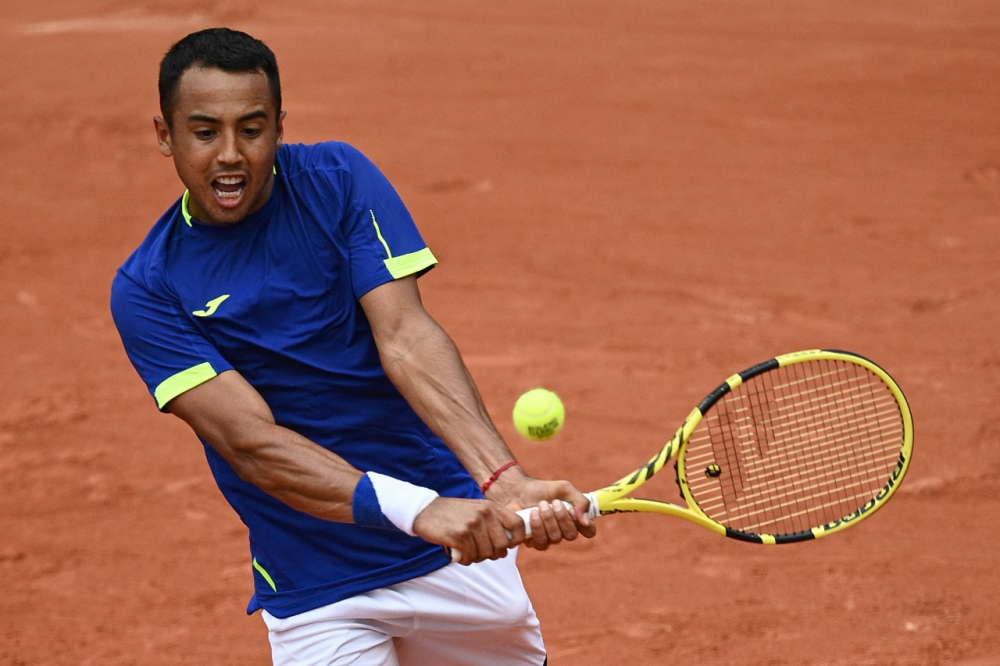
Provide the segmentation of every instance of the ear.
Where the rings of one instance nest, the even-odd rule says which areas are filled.
[[[277,123],[277,147],[280,148],[283,144],[283,122],[285,118],[287,112],[283,110],[279,112]]]
[[[153,121],[159,147],[161,154],[168,157],[172,156],[172,139],[169,126],[161,116],[154,116]]]

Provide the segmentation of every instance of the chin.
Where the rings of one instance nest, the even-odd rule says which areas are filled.
[[[249,207],[242,206],[237,209],[229,209],[218,211],[217,214],[213,215],[214,221],[218,224],[235,224],[245,219],[250,213]]]
[[[206,224],[222,225],[225,224],[234,224],[240,222],[250,214],[252,206],[251,203],[244,202],[236,208],[228,208],[220,207],[213,199],[210,206],[206,206],[196,201],[197,208],[201,211],[201,216],[191,211],[194,218]]]

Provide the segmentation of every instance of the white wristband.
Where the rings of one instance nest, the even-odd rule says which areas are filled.
[[[375,492],[383,515],[396,527],[409,535],[414,536],[413,524],[417,516],[435,499],[439,496],[435,491],[387,476],[373,472],[367,473]]]

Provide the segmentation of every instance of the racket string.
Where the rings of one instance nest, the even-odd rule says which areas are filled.
[[[845,517],[876,495],[895,467],[902,435],[902,419],[897,402],[888,387],[876,375],[856,364],[832,360],[823,360],[784,366],[751,378],[714,404],[688,443],[685,454],[688,483],[695,504],[710,517],[733,529],[778,535],[803,531]],[[723,471],[714,476],[698,472],[715,464]]]

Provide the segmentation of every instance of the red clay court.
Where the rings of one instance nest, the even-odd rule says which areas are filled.
[[[5,211],[0,226],[0,486],[0,581],[0,665],[245,665],[270,663],[266,632],[260,617],[243,615],[252,585],[245,530],[214,486],[197,440],[177,418],[159,415],[125,356],[107,310],[113,272],[183,189],[153,141],[157,66],[168,45],[194,29],[223,24],[248,31],[274,48],[282,68],[288,142],[345,139],[368,154],[398,187],[442,264],[421,281],[425,302],[459,344],[496,420],[529,473],[570,479],[585,490],[601,487],[649,458],[701,397],[729,374],[779,353],[814,347],[846,348],[876,359],[901,383],[914,409],[917,449],[909,477],[885,510],[843,534],[807,544],[767,548],[726,540],[685,522],[647,515],[602,518],[597,539],[521,555],[523,573],[545,630],[552,666],[629,664],[903,666],[999,664],[1000,514],[1000,305],[1000,5],[989,0],[844,2],[711,0],[551,3],[231,1],[6,0],[0,21],[0,142]],[[517,395],[539,384],[560,392],[567,406],[567,428],[549,443],[530,443],[517,436],[509,416]],[[670,477],[645,489],[670,499],[677,494]]]

